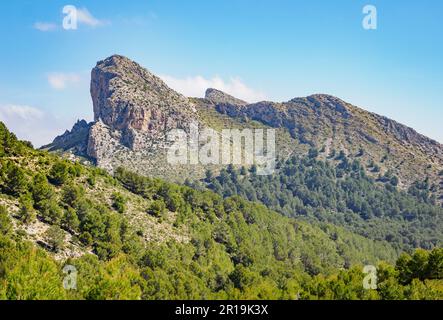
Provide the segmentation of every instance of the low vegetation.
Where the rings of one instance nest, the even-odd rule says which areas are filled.
[[[203,184],[223,197],[240,196],[251,201],[259,201],[269,208],[289,217],[293,217],[307,221],[316,225],[333,224],[370,239],[389,242],[397,251],[409,251],[415,248],[432,249],[443,244],[443,208],[437,205],[428,181],[417,182],[410,187],[408,191],[402,191],[397,187],[398,179],[390,171],[376,178],[368,176],[363,165],[357,160],[351,161],[342,153],[335,156],[336,162],[317,160],[318,152],[311,151],[307,157],[293,157],[278,163],[276,173],[269,176],[258,176],[253,167],[248,171],[244,168],[239,170],[231,166],[221,171],[217,177],[209,171]]]
[[[197,189],[140,176],[120,168],[112,177],[98,169],[67,161],[50,154],[32,149],[27,143],[20,142],[0,122],[0,299],[442,299],[442,249],[422,250],[400,256],[387,240],[374,241],[330,223],[317,224],[293,217],[285,217],[262,204],[246,200],[239,196],[223,197],[211,191]],[[365,290],[362,284],[364,279],[363,266],[368,264],[377,265],[379,278],[376,290]],[[68,275],[62,272],[68,264],[77,270],[76,290],[67,290],[63,285]],[[167,234],[160,240],[152,240],[152,234],[158,231],[159,226],[165,228]]]

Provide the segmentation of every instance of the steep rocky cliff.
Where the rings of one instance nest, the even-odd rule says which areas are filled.
[[[164,138],[164,132],[176,128],[184,128],[189,126],[189,122],[196,118],[196,110],[189,100],[171,89],[161,80],[136,63],[124,57],[116,55],[97,63],[91,74],[91,93],[94,110],[94,120],[103,128],[102,124],[106,126],[111,130],[117,130],[121,132],[121,142],[133,151],[145,149],[146,140],[160,139]]]
[[[159,78],[149,72],[138,64],[122,56],[115,55],[97,63],[91,74],[91,94],[94,110],[94,122],[85,126],[83,122],[81,126],[74,126],[73,130],[55,139],[51,145],[43,147],[52,151],[58,149],[68,150],[77,155],[91,159],[99,166],[111,172],[120,166],[128,167],[135,171],[147,174],[162,175],[168,166],[166,161],[167,133],[172,129],[180,128],[188,132],[190,123],[199,119],[194,105],[185,97],[171,89]],[[81,136],[81,139],[73,139],[74,136]]]

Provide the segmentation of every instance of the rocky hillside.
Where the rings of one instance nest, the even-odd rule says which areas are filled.
[[[320,226],[297,219],[284,217],[257,203],[250,202],[240,197],[223,198],[210,191],[200,191],[188,187],[137,175],[119,168],[112,177],[103,170],[63,159],[51,153],[32,149],[30,145],[19,141],[0,121],[0,299],[78,299],[82,300],[137,299],[192,299],[417,299],[442,299],[440,268],[442,257],[441,248],[430,251],[419,250],[412,256],[401,256],[404,272],[398,273],[385,262],[394,262],[399,254],[386,240],[374,241],[327,223]],[[363,290],[361,284],[364,276],[361,264],[380,265],[384,278],[380,278],[380,291]],[[67,265],[77,271],[77,290],[69,290],[63,287]]]
[[[250,104],[215,89],[208,89],[205,99],[187,98],[170,89],[158,78],[136,63],[122,56],[113,56],[97,63],[92,72],[91,81],[91,92],[94,108],[94,122],[90,124],[82,122],[74,126],[73,130],[55,139],[46,149],[68,151],[73,154],[91,159],[99,166],[111,172],[120,165],[142,174],[160,177],[176,181],[183,181],[187,178],[201,178],[207,168],[200,166],[169,166],[166,160],[166,134],[170,129],[179,128],[188,131],[191,121],[195,121],[201,126],[207,126],[219,130],[226,128],[267,128],[272,127],[277,129],[277,153],[282,159],[294,154],[303,154],[314,148],[321,152],[323,158],[332,161],[341,153],[352,159],[357,159],[365,165],[368,173],[376,178],[387,174],[399,177],[399,186],[406,189],[416,181],[426,182],[437,200],[443,200],[443,146],[409,128],[390,119],[361,109],[332,96],[324,95],[314,95],[304,98],[296,98],[284,103],[264,102]]]
[[[368,164],[368,169],[377,175],[390,171],[399,177],[402,185],[407,186],[418,180],[423,180],[429,177],[434,190],[440,197],[443,180],[439,175],[443,167],[443,145],[418,133],[414,130],[388,118],[372,113],[363,110],[332,96],[324,95],[313,95],[305,98],[296,98],[284,103],[262,102],[247,105],[235,103],[218,102],[214,103],[217,111],[234,118],[240,118],[254,120],[276,128],[286,128],[297,143],[306,144],[319,150],[326,151],[326,157],[333,158],[341,151],[352,158],[358,158]]]

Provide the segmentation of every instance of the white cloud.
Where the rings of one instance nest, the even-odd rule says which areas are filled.
[[[77,9],[77,20],[79,24],[84,24],[93,27],[97,27],[109,24],[109,22],[104,20],[100,20],[96,18],[85,8],[80,8],[82,9]]]
[[[26,120],[41,119],[43,115],[42,111],[36,108],[28,106],[16,105],[6,105],[4,106],[0,106],[0,119],[9,118],[17,118],[22,120]]]
[[[36,29],[43,32],[53,31],[57,29],[57,25],[53,23],[41,22],[37,22],[32,26]]]
[[[38,147],[48,143],[61,133],[66,129],[66,123],[55,117],[54,116],[34,107],[23,105],[7,104],[9,105],[0,105],[0,121],[4,122],[8,129],[14,133],[20,139],[30,141],[36,146]]]
[[[48,83],[49,83],[51,87],[57,90],[61,90],[66,89],[69,85],[73,84],[77,84],[81,82],[81,76],[77,74],[73,73],[60,73],[54,72],[56,73],[49,73],[47,76]]]
[[[264,101],[266,98],[265,94],[259,91],[252,89],[242,82],[242,80],[237,77],[230,78],[228,82],[218,76],[208,79],[201,76],[197,76],[184,78],[176,78],[172,76],[162,75],[161,77],[166,83],[170,87],[186,96],[197,97],[203,97],[207,88],[214,88],[222,91],[240,99],[250,102]]]

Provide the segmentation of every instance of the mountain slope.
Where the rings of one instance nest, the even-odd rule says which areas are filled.
[[[209,174],[203,181],[207,187],[225,197],[238,195],[251,201],[257,201],[284,215],[308,221],[317,225],[331,223],[373,240],[385,240],[399,250],[409,251],[417,247],[430,249],[443,245],[443,208],[434,205],[426,194],[427,190],[416,187],[408,192],[397,190],[397,178],[385,176],[381,182],[367,176],[362,166],[357,160],[351,161],[345,156],[334,161],[317,160],[318,156],[311,152],[310,156],[302,157],[291,157],[287,161],[277,163],[277,172],[268,176],[258,176],[254,171],[238,170],[232,167],[222,170],[219,176]]]
[[[330,275],[339,269],[361,264],[376,264],[382,260],[393,262],[399,254],[385,241],[372,241],[332,225],[321,228],[299,220],[283,217],[259,204],[236,197],[224,199],[216,194],[137,175],[123,169],[117,169],[114,178],[102,170],[65,160],[53,154],[34,150],[27,144],[18,140],[0,122],[0,269],[5,271],[0,274],[0,298],[83,298],[87,299],[124,298],[164,299],[231,298],[289,299],[305,292],[301,285],[307,285],[317,274]],[[62,281],[57,282],[65,263],[73,265],[79,270],[78,290],[70,293],[62,289]],[[24,257],[33,257],[32,264]],[[368,293],[361,292],[359,297],[365,297]]]
[[[399,188],[406,189],[418,181],[427,181],[436,200],[441,203],[443,199],[443,145],[422,135],[407,127],[387,118],[368,112],[329,95],[315,95],[304,98],[296,98],[284,103],[264,102],[250,104],[215,89],[208,89],[205,99],[184,97],[166,86],[161,80],[136,63],[124,57],[116,55],[98,62],[91,75],[91,91],[94,107],[95,121],[87,126],[75,127],[44,148],[49,150],[66,152],[92,160],[98,166],[111,172],[121,166],[145,175],[161,177],[171,181],[183,182],[186,178],[195,179],[202,178],[207,167],[199,165],[169,165],[166,156],[168,145],[166,134],[172,129],[182,129],[189,133],[190,123],[196,123],[200,128],[208,126],[217,130],[240,128],[276,128],[277,155],[284,159],[294,154],[306,154],[312,147],[323,151],[321,157],[327,160],[342,152],[351,159],[357,158],[366,165],[367,174],[375,178],[388,172],[399,179]],[[223,166],[213,166],[211,170],[220,170]]]
[[[347,155],[353,158],[357,155],[363,160],[367,162],[373,161],[379,165],[382,173],[389,170],[400,177],[401,183],[408,186],[414,182],[429,176],[432,182],[438,187],[442,180],[438,176],[443,167],[443,146],[435,141],[419,134],[414,130],[387,118],[363,110],[334,97],[325,95],[314,95],[306,98],[297,98],[285,103],[262,102],[248,105],[243,105],[224,103],[216,104],[217,110],[232,117],[243,117],[261,122],[272,127],[283,127],[290,131],[292,137],[299,142],[308,144],[313,147],[326,149],[327,153],[343,151]]]

